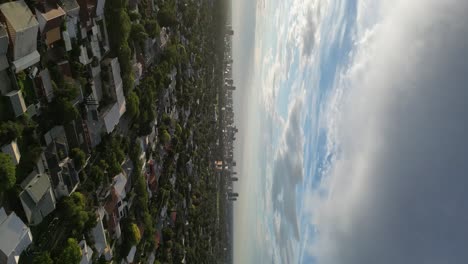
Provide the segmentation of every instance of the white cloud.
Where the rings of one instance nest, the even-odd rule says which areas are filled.
[[[401,0],[389,1],[377,11],[371,11],[380,18],[364,19],[362,10],[358,10],[359,20],[370,24],[359,28],[356,47],[350,67],[339,76],[335,95],[329,117],[329,150],[338,155],[323,186],[330,193],[326,199],[319,200],[312,214],[318,233],[312,250],[319,264],[338,263],[435,263],[465,263],[468,258],[466,247],[468,240],[468,208],[466,188],[468,181],[466,174],[468,170],[468,124],[467,120],[468,112],[468,61],[466,57],[468,50],[468,2],[451,0]]]

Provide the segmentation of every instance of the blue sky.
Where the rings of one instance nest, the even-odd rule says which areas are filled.
[[[455,203],[468,198],[455,188],[467,181],[457,177],[468,169],[455,158],[467,151],[453,146],[467,145],[460,131],[464,131],[463,115],[467,110],[460,98],[467,98],[464,90],[466,63],[454,54],[465,54],[468,42],[463,11],[468,5],[451,0],[442,3],[436,0],[392,1],[364,0],[237,0],[233,2],[234,52],[234,78],[239,88],[236,92],[236,120],[241,131],[236,150],[240,180],[236,187],[241,196],[235,206],[235,263],[422,263],[428,259],[453,259],[455,264],[467,254],[458,248],[462,238],[457,237],[449,248],[437,239],[429,227],[442,237],[455,233],[466,234],[468,230],[451,217],[468,218],[467,214],[459,213],[468,206]],[[400,240],[420,241],[423,236],[430,242],[398,246]],[[443,184],[439,171],[447,171],[448,184]],[[433,146],[448,133],[453,133],[450,139]],[[449,228],[443,227],[445,223],[459,224]],[[440,86],[446,87],[446,93],[440,94]],[[426,175],[427,181],[421,181],[420,175]],[[439,206],[443,202],[457,206]],[[442,217],[431,217],[434,211]],[[428,166],[428,160],[438,160]],[[427,201],[438,201],[427,205]]]

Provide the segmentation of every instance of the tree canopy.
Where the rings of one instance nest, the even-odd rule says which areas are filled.
[[[76,264],[80,263],[82,255],[81,254],[81,250],[79,246],[77,241],[73,238],[68,238],[67,242],[65,247],[58,258],[56,262],[59,263]]]
[[[0,153],[0,195],[12,187],[13,187],[16,181],[16,168],[10,156],[6,154],[2,153]]]
[[[51,257],[50,256],[49,252],[43,252],[34,257],[32,264],[53,264],[53,261]]]
[[[86,160],[86,155],[82,150],[78,148],[75,148],[71,150],[71,158],[73,159],[74,163],[77,168],[80,168],[85,164]]]

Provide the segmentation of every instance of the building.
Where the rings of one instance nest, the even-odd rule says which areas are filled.
[[[83,239],[79,244],[80,250],[81,250],[82,258],[79,264],[91,264],[92,262],[92,258],[93,252],[92,248],[88,245],[87,246],[86,240]]]
[[[16,141],[13,141],[1,147],[1,151],[4,153],[9,155],[12,159],[14,164],[17,165],[19,164],[21,157],[21,155],[17,144]]]
[[[1,19],[7,26],[7,30],[10,41],[10,57],[12,58],[14,71],[19,72],[31,66],[40,61],[40,55],[37,50],[37,37],[39,26],[39,24],[32,12],[23,0],[17,0],[19,1],[10,2],[0,5]]]
[[[64,196],[68,196],[75,191],[80,181],[72,159],[68,157],[69,151],[68,143],[64,127],[62,126],[56,126],[49,131],[43,136],[47,147],[44,153],[47,165],[51,178],[56,198],[59,198]]]
[[[77,1],[80,7],[80,19],[82,23],[82,25],[85,29],[86,32],[86,30],[91,28],[93,24],[93,18],[100,17],[102,17],[104,14],[105,0],[79,0]]]
[[[126,110],[126,103],[124,94],[123,89],[123,84],[120,73],[120,65],[117,58],[110,58],[103,61],[102,66],[103,64],[102,70],[107,80],[103,86],[104,92],[112,98],[113,101],[114,102],[104,107],[104,109],[101,113],[101,118],[104,122],[104,126],[106,133],[111,133],[117,125],[122,117]]]
[[[51,102],[54,97],[52,82],[49,70],[47,68],[43,70],[42,70],[35,79],[36,88],[37,90],[37,94],[41,97],[45,98],[45,100],[49,103]]]
[[[12,109],[15,116],[16,117],[18,117],[25,113],[27,109],[26,106],[22,93],[20,90],[14,90],[4,95],[9,98]]]
[[[2,71],[8,68],[9,66],[8,60],[7,57],[8,48],[9,44],[9,40],[7,32],[4,26],[0,25],[0,71]]]
[[[62,34],[66,49],[66,51],[71,51],[73,49],[71,39],[77,39],[79,35],[80,30],[79,29],[79,21],[80,7],[76,0],[60,0],[62,8],[66,14],[65,18],[66,26],[66,30],[63,31]]]
[[[89,138],[85,130],[85,123],[81,120],[75,120],[64,126],[67,140],[70,149],[78,148],[82,150],[88,155],[91,151],[91,143]]]
[[[38,0],[39,4],[36,7],[35,13],[38,20],[40,32],[42,37],[45,41],[47,45],[50,45],[57,41],[61,40],[61,26],[65,18],[66,12],[58,5],[57,0]]]
[[[121,173],[114,177],[110,196],[104,207],[105,207],[107,223],[108,229],[112,236],[117,239],[120,238],[121,234],[120,220],[127,215],[127,202],[125,201],[126,195],[125,187],[127,180],[124,174]]]
[[[17,215],[13,212],[9,215],[6,214],[4,208],[0,208],[0,263],[10,264],[14,264],[18,263],[21,254],[32,242],[33,238],[30,230]]]
[[[103,254],[106,261],[110,261],[112,258],[112,250],[111,250],[107,241],[106,235],[106,231],[104,228],[103,221],[105,214],[105,209],[101,206],[97,211],[97,215],[98,217],[96,226],[91,230],[91,234],[93,238],[94,239],[96,252],[98,257],[101,257]]]
[[[39,174],[34,171],[20,184],[23,190],[20,194],[20,199],[27,218],[30,225],[36,225],[42,222],[42,220],[56,208],[56,201],[51,185],[49,177],[47,174]]]

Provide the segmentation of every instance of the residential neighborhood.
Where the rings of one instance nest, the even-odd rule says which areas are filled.
[[[226,13],[228,1],[200,0],[1,0],[0,6],[0,264],[21,263],[81,263],[224,263],[230,260],[232,204],[232,176],[234,172],[233,146],[235,132],[232,97],[231,32]]]

